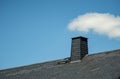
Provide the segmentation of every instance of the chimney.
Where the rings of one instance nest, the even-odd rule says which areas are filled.
[[[88,49],[87,38],[86,37],[78,36],[80,37],[76,37],[72,38],[72,42],[71,51],[71,61],[75,61],[82,60],[83,57],[87,54],[88,54]]]

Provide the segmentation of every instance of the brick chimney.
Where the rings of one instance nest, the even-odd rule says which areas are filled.
[[[71,52],[71,61],[83,60],[82,59],[86,54],[88,54],[88,48],[87,39],[88,38],[84,37],[78,36],[80,37],[76,37],[72,38]]]

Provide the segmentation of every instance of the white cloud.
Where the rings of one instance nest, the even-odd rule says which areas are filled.
[[[69,23],[68,28],[73,31],[76,30],[82,32],[89,32],[91,29],[94,33],[95,32],[99,34],[106,35],[111,38],[120,38],[120,16],[115,16],[108,13],[86,13],[88,14],[81,15],[76,18],[71,22]]]

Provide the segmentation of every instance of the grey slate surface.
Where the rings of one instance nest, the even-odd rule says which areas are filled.
[[[20,67],[3,70],[0,70],[0,79],[118,79],[120,76],[120,49],[117,50],[104,52],[90,55],[84,57],[82,61],[81,62],[77,62],[64,64],[57,64],[60,60],[53,61],[42,63],[35,64],[27,66]]]

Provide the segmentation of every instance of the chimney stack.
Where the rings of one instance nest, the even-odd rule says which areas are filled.
[[[80,37],[76,37],[72,38],[72,42],[71,51],[71,61],[75,61],[82,60],[83,57],[87,54],[88,54],[88,49],[87,38],[86,37],[78,36]]]

